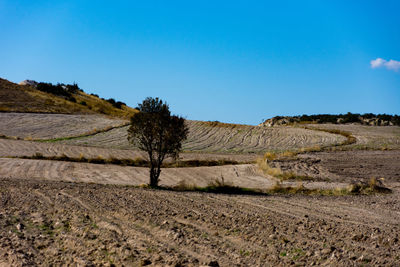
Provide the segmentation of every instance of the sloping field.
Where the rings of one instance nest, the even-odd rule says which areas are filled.
[[[190,151],[218,153],[263,153],[267,151],[275,151],[292,150],[312,146],[337,144],[346,140],[343,136],[322,132],[289,127],[273,127],[273,128],[244,125],[222,124],[215,124],[197,121],[187,121],[189,128],[189,135],[183,146],[185,151]],[[114,148],[129,148],[131,147],[127,140],[127,131],[128,127],[123,127],[103,133],[100,133],[93,136],[70,140],[60,141],[64,144],[83,145]]]
[[[114,158],[119,159],[134,159],[137,157],[146,158],[146,152],[130,149],[132,150],[122,149],[115,149],[95,147],[67,145],[51,142],[47,143],[30,141],[0,139],[0,157],[19,157],[26,156],[31,157],[38,153],[46,157],[59,157],[64,155],[73,158],[85,157],[87,159],[100,157],[104,159]],[[184,160],[228,160],[240,162],[254,162],[259,155],[253,154],[242,154],[202,153],[180,153],[179,159]]]
[[[29,179],[15,180],[0,178],[0,265],[8,266],[45,265],[92,265],[141,266],[145,265],[166,266],[284,266],[292,265],[303,266],[397,266],[400,259],[400,213],[399,188],[391,195],[334,197],[284,196],[247,196],[149,190],[127,187],[93,184],[80,184],[60,182],[41,182]]]
[[[45,139],[78,136],[122,125],[128,121],[118,119],[113,119],[98,115],[79,115],[57,114],[8,113],[0,113],[0,134],[8,136],[23,138]]]
[[[354,144],[346,146],[343,148],[354,149],[400,149],[400,126],[365,126],[357,124],[347,124],[343,125],[337,124],[313,124],[311,125],[307,125],[311,128],[330,129],[336,129],[349,132],[357,139],[357,142]]]
[[[326,179],[331,182],[358,182],[360,181],[367,182],[372,178],[381,180],[385,183],[400,182],[400,150],[394,150],[384,151],[378,150],[354,150],[350,151],[337,151],[310,153],[299,155],[297,159],[289,160],[276,160],[270,163],[275,167],[279,167],[284,171],[288,171],[293,172],[299,175],[304,175],[316,178],[322,180]]]
[[[6,177],[16,179],[33,179],[57,181],[82,182],[89,183],[131,185],[136,185],[147,184],[149,179],[149,169],[142,167],[131,167],[112,165],[104,165],[84,163],[77,163],[58,161],[15,159],[10,159],[2,158],[0,161],[0,177]],[[223,177],[225,182],[232,183],[237,186],[266,189],[270,187],[274,184],[274,180],[268,179],[260,173],[255,165],[232,165],[208,167],[166,168],[162,170],[160,178],[160,185],[170,186],[174,186],[183,181],[189,185],[206,186],[210,183],[219,180]]]

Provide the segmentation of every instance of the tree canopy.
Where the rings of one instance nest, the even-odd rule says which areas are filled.
[[[158,186],[158,182],[161,171],[161,165],[165,158],[170,157],[177,158],[182,148],[182,142],[187,138],[188,128],[183,118],[175,115],[171,115],[168,104],[162,101],[161,99],[148,97],[136,108],[140,111],[131,117],[131,124],[128,130],[128,139],[133,145],[142,150],[147,152],[147,154],[150,166],[150,186]]]

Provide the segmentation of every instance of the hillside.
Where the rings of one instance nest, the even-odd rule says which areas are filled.
[[[0,79],[0,112],[17,112],[40,113],[51,113],[74,114],[102,114],[122,118],[128,118],[137,111],[136,110],[125,105],[123,105],[116,107],[111,103],[94,95],[89,95],[81,90],[77,90],[69,95],[68,97],[38,90],[32,85],[22,85],[16,84],[4,79]]]

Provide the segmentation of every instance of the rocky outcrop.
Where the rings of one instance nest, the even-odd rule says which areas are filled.
[[[271,127],[278,125],[288,125],[298,123],[322,124],[323,123],[343,124],[354,123],[363,125],[374,126],[389,126],[400,125],[399,119],[399,115],[382,115],[366,114],[362,115],[354,114],[348,114],[344,115],[330,115],[292,116],[277,116],[266,120],[258,126]],[[351,116],[351,119],[348,118]]]
[[[38,82],[37,82],[33,80],[26,80],[22,81],[18,84],[21,85],[29,85],[35,87],[37,86]]]

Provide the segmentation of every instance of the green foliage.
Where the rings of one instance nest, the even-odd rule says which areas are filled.
[[[381,123],[386,121],[400,126],[400,116],[396,115],[380,114],[375,114],[369,113],[361,114],[349,112],[345,114],[338,114],[334,115],[330,114],[325,114],[305,115],[289,117],[289,122],[292,123],[296,122],[299,123],[317,123],[321,124],[326,123],[331,123],[335,124],[340,123],[364,123],[362,119],[372,119],[376,118],[378,121],[378,125],[381,125]],[[275,119],[279,120],[285,118],[281,116],[276,116]]]
[[[63,96],[67,98],[69,100],[73,102],[77,102],[70,99],[74,99],[71,94],[75,94],[82,90],[80,89],[76,83],[72,84],[73,85],[68,84],[66,85],[61,83],[57,83],[56,85],[49,83],[40,82],[39,84],[38,82],[36,89],[37,89],[44,92],[50,93],[57,96]]]
[[[187,138],[188,128],[183,118],[175,115],[171,115],[169,109],[168,105],[158,98],[147,97],[142,103],[138,105],[139,113],[134,114],[131,119],[131,125],[128,131],[128,140],[139,149],[147,152],[150,165],[150,186],[157,186],[162,163],[166,157],[178,158],[177,157],[182,148],[182,142]]]
[[[106,100],[104,101],[106,101],[113,105],[113,107],[121,109],[124,104],[125,106],[127,105],[123,102],[119,101],[115,101],[115,99],[111,98]]]

